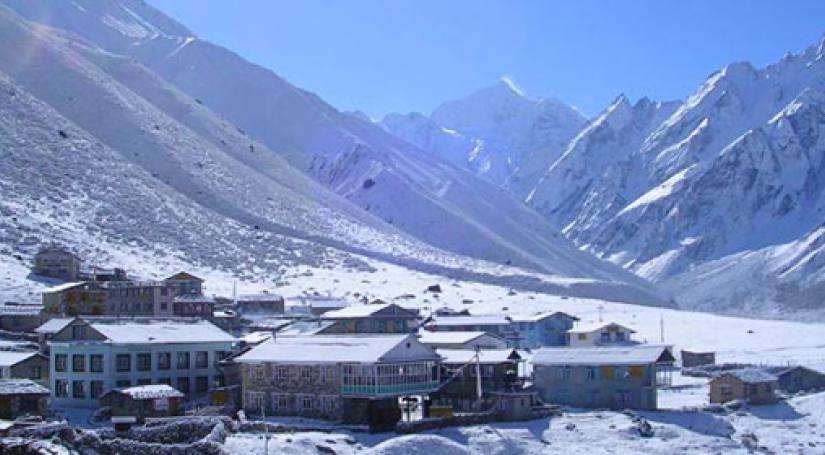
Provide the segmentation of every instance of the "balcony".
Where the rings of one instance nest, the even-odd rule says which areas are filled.
[[[424,394],[432,392],[438,388],[439,381],[427,381],[429,382],[407,383],[384,385],[342,385],[342,391],[343,395],[358,396],[404,395],[419,394]]]
[[[383,396],[397,396],[415,394],[424,394],[435,391],[439,387],[438,369],[434,362],[404,362],[402,363],[367,364],[346,364],[342,366],[341,390],[343,395],[368,397]]]

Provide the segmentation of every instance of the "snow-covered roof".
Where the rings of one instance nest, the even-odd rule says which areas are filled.
[[[257,328],[263,328],[271,330],[277,330],[293,323],[296,319],[277,317],[270,317],[266,318],[254,319],[250,325]]]
[[[229,342],[234,342],[236,339],[210,322],[206,321],[188,322],[190,321],[156,320],[141,321],[127,320],[94,321],[88,321],[91,327],[105,336],[112,344],[151,344],[184,343]]]
[[[204,295],[190,294],[187,294],[178,296],[174,297],[174,302],[181,303],[213,304],[217,302],[214,297]]]
[[[310,307],[315,308],[342,308],[347,306],[348,304],[345,300],[333,298],[319,299],[308,299],[306,302]]]
[[[296,321],[291,324],[281,328],[277,332],[277,336],[292,336],[313,335],[335,323],[332,321],[326,321],[316,320],[314,321]]]
[[[14,302],[7,302],[0,304],[0,315],[24,315],[36,316],[43,310],[43,306],[40,304],[26,304]]]
[[[176,389],[166,384],[153,384],[151,385],[146,385],[129,387],[115,390],[115,392],[127,395],[135,400],[145,400],[165,398],[184,397],[185,395]]]
[[[390,303],[384,303],[382,304],[352,305],[336,310],[331,311],[324,313],[322,317],[326,319],[337,319],[360,318],[367,318],[378,312],[396,304]]]
[[[364,335],[328,336],[324,335],[289,337],[276,337],[265,342],[238,357],[235,361],[242,363],[277,362],[286,363],[378,363],[395,347],[408,340],[416,340],[410,335],[400,335]],[[435,360],[439,357],[433,353],[417,360]]]
[[[667,346],[655,345],[633,345],[635,346],[572,348],[567,347],[559,348],[543,348],[535,351],[532,361],[534,365],[644,365],[655,363],[661,359],[665,361],[672,361],[673,358]]]
[[[464,364],[472,362],[476,363],[476,351],[471,349],[436,349],[436,351],[442,358],[442,363],[449,364]],[[483,350],[478,351],[480,364],[498,364],[514,360],[518,360],[522,357],[515,353],[516,359],[511,359],[515,351],[512,349],[503,349]]]
[[[38,351],[0,351],[0,367],[9,367],[14,365],[31,357],[38,355]]]
[[[69,282],[47,288],[42,291],[44,293],[49,293],[60,292],[64,291],[85,285],[86,283],[82,281],[76,282]]]
[[[268,301],[279,301],[284,300],[282,296],[278,294],[263,292],[265,293],[250,294],[246,294],[238,295],[236,300],[240,303],[243,302]]]
[[[561,312],[541,312],[530,315],[510,315],[510,320],[518,322],[535,322],[543,320],[552,317],[567,318],[578,321],[580,319],[567,313]]]
[[[486,332],[480,331],[435,331],[423,330],[419,332],[419,340],[425,344],[461,344],[468,343],[482,336],[486,335],[495,336]]]
[[[57,332],[61,330],[71,323],[75,318],[52,318],[47,321],[37,328],[35,329],[35,333],[44,334],[52,334]]]
[[[47,395],[51,392],[47,388],[28,379],[2,379],[0,382],[0,395],[11,395],[34,394]]]
[[[273,337],[273,333],[268,331],[256,331],[247,334],[241,337],[241,340],[248,344],[258,344],[269,339]]]
[[[205,280],[201,278],[184,271],[181,271],[177,273],[164,279],[164,281],[171,280],[194,280],[204,282]]]
[[[568,330],[568,333],[574,334],[579,333],[590,333],[598,331],[607,328],[611,326],[617,327],[635,334],[635,331],[626,326],[617,323],[611,322],[593,322],[589,323],[579,324],[578,326]]]
[[[508,325],[512,322],[505,316],[501,315],[472,315],[470,316],[447,316],[441,317],[426,325],[429,326],[462,326],[485,325]]]
[[[719,377],[729,375],[735,377],[745,383],[760,383],[778,381],[778,378],[774,375],[763,369],[757,368],[746,368],[742,369],[725,371],[719,375]]]

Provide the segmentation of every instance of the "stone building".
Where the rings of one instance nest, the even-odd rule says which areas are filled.
[[[285,302],[283,297],[277,294],[263,292],[265,293],[239,295],[236,300],[235,309],[239,314],[244,315],[275,314],[282,314],[285,310]]]
[[[0,329],[11,332],[31,332],[38,327],[45,321],[46,317],[43,313],[43,308],[42,303],[29,303],[5,302],[0,305]]]
[[[168,285],[172,287],[176,296],[193,294],[198,295],[202,295],[202,287],[204,280],[201,278],[184,271],[181,271],[163,280]]]
[[[533,383],[546,403],[586,408],[634,409],[653,410],[657,409],[657,391],[660,375],[669,375],[674,361],[670,348],[665,346],[639,345],[623,347],[547,348],[537,350],[533,357]]]
[[[149,318],[141,319],[100,318],[87,320],[78,318],[53,335],[49,342],[49,359],[53,401],[58,405],[81,407],[94,407],[102,395],[109,390],[137,385],[164,384],[170,385],[189,396],[205,395],[208,391],[224,382],[216,365],[231,353],[237,340],[208,321],[165,320]]]
[[[34,256],[32,272],[37,275],[59,279],[65,281],[75,281],[79,279],[80,269],[82,260],[75,254],[63,247],[55,245],[50,245],[43,248]]]
[[[709,381],[711,403],[724,403],[734,400],[742,400],[753,405],[773,403],[777,401],[776,390],[778,378],[762,369],[756,368],[746,368],[744,369],[726,371],[713,378]]]
[[[108,314],[107,301],[109,292],[97,282],[70,282],[45,289],[42,294],[43,309],[44,313],[50,316],[57,316],[62,315],[71,316],[86,315],[95,316]]]
[[[47,413],[47,406],[49,395],[49,390],[41,385],[27,379],[2,379],[0,382],[0,419],[11,420],[27,415],[45,416]]]
[[[162,281],[112,281],[101,284],[107,292],[106,309],[106,315],[115,316],[155,316],[164,317],[173,315],[173,303],[175,296],[175,288]]]
[[[334,322],[330,326],[318,333],[327,334],[380,333],[396,334],[403,333],[407,334],[416,330],[418,325],[418,314],[416,310],[407,309],[391,303],[381,304],[353,305],[341,309],[327,312],[321,316],[322,320]]]
[[[430,348],[422,344],[412,335],[358,335],[287,337],[274,338],[255,347],[234,360],[240,365],[243,407],[248,414],[291,415],[352,423],[366,423],[377,426],[395,423],[400,417],[399,397],[411,395],[425,395],[436,390],[439,381],[438,368],[439,356]]]
[[[142,422],[148,417],[154,418],[176,416],[181,415],[181,405],[185,395],[167,384],[154,384],[152,385],[135,386],[119,389],[113,389],[103,394],[100,398],[100,405],[109,408],[112,416],[134,416],[138,422]]]

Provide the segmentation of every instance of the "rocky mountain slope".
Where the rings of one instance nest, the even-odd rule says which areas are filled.
[[[1,228],[4,252],[30,254],[39,243],[52,238],[101,255],[108,249],[155,251],[189,262],[248,274],[275,273],[287,266],[368,268],[363,258],[374,258],[418,269],[580,295],[658,303],[663,302],[644,281],[575,249],[543,219],[512,196],[352,115],[342,114],[320,100],[226,50],[194,38],[188,30],[138,0],[35,2],[3,0],[0,7],[0,68],[4,89],[0,114],[3,146],[0,207],[4,214]],[[516,266],[554,275],[541,277]]]
[[[389,114],[380,123],[386,130],[403,139],[467,169],[498,185],[508,188],[521,197],[533,186],[543,171],[560,155],[568,141],[584,126],[586,119],[576,110],[555,99],[532,99],[524,95],[505,78],[495,84],[477,91],[464,98],[443,103],[428,117],[418,113],[402,114]]]
[[[571,142],[561,158],[553,163],[526,199],[577,244],[672,290],[680,303],[705,309],[784,315],[821,306],[816,296],[822,288],[821,235],[825,197],[825,134],[825,40],[801,52],[759,70],[746,63],[735,63],[710,76],[697,92],[682,103],[655,103],[644,99],[632,105],[621,96]]]

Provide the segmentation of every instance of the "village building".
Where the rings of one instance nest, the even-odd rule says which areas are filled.
[[[625,347],[545,348],[537,350],[533,357],[533,384],[539,390],[541,398],[547,403],[586,408],[634,409],[653,410],[657,409],[657,389],[660,382],[666,381],[675,359],[667,346],[638,345]]]
[[[186,317],[211,318],[215,317],[215,308],[216,302],[213,297],[195,294],[176,295],[173,302],[172,311],[174,316]]]
[[[80,280],[103,282],[114,281],[127,281],[128,279],[126,271],[124,269],[115,267],[113,268],[92,265],[88,266],[82,266],[79,276]]]
[[[261,344],[234,359],[241,366],[243,406],[247,414],[290,415],[377,426],[392,425],[400,418],[399,396],[426,395],[436,390],[439,382],[438,369],[439,356],[430,348],[422,344],[411,334],[391,335],[358,335],[287,337],[277,337]]]
[[[109,409],[111,416],[134,416],[138,422],[142,422],[147,418],[171,417],[181,415],[182,408],[181,404],[185,397],[183,393],[166,384],[154,384],[150,385],[136,386],[111,390],[103,394],[100,398],[100,405]]]
[[[49,395],[49,390],[45,387],[37,383],[27,379],[2,379],[0,382],[0,419],[13,420],[26,415],[30,415],[43,416],[47,415],[47,407]]]
[[[441,356],[441,376],[443,380],[441,388],[431,396],[433,406],[449,406],[456,412],[480,412],[492,410],[495,404],[495,397],[490,393],[516,390],[520,388],[518,371],[522,358],[514,349],[477,350],[457,349],[438,349],[437,353]],[[480,376],[481,396],[477,395]]]
[[[197,321],[148,319],[82,319],[78,318],[52,336],[49,342],[49,359],[53,402],[60,405],[80,407],[95,407],[100,397],[109,390],[132,387],[136,385],[167,384],[189,396],[203,395],[223,381],[216,364],[231,353],[237,340],[208,321]]]
[[[0,379],[28,379],[45,385],[49,385],[49,366],[48,357],[36,351],[25,351],[5,350],[0,352]]]
[[[265,331],[273,333],[292,324],[300,319],[289,318],[285,317],[264,317],[253,319],[247,323],[247,329],[250,331]]]
[[[511,321],[507,316],[501,315],[472,315],[470,316],[452,316],[440,317],[426,324],[425,329],[430,331],[439,332],[485,332],[490,333],[510,341],[515,336],[511,325]]]
[[[418,314],[416,310],[407,309],[391,303],[354,305],[325,313],[322,317],[323,320],[335,322],[320,333],[327,334],[362,333],[374,333],[378,334],[385,333],[391,334],[398,333],[411,333],[417,329]]]
[[[298,320],[280,328],[276,332],[277,336],[305,336],[321,334],[323,333],[335,323],[335,321],[313,320]]]
[[[76,281],[79,279],[81,263],[82,261],[77,255],[65,248],[55,245],[50,245],[39,250],[34,257],[33,263],[32,272],[37,275],[59,279],[65,281]]]
[[[161,281],[113,281],[102,283],[103,288],[108,291],[106,309],[106,315],[117,316],[169,316],[173,315],[174,288]]]
[[[48,315],[66,315],[70,316],[85,315],[107,315],[107,304],[108,292],[100,284],[93,282],[70,282],[45,289],[42,294],[43,311]]]
[[[310,314],[314,316],[320,316],[328,312],[342,309],[348,306],[348,304],[343,298],[325,297],[311,297],[302,299],[303,305],[308,309]]]
[[[603,346],[639,344],[631,339],[635,331],[625,326],[611,322],[606,323],[601,322],[582,324],[567,331],[569,347],[582,347]]]
[[[38,344],[40,352],[48,355],[48,343],[53,335],[69,325],[76,318],[70,317],[58,317],[49,319],[39,326],[34,331],[38,338]]]
[[[43,307],[41,303],[30,303],[6,302],[0,305],[0,330],[12,332],[32,332],[44,322],[46,317],[43,313]]]
[[[445,349],[474,350],[477,348],[488,350],[489,349],[507,349],[507,342],[503,339],[495,335],[485,332],[434,332],[422,329],[419,333],[419,341],[435,349]]]
[[[680,351],[681,363],[683,368],[690,368],[700,366],[711,365],[715,364],[715,353],[711,351],[706,351],[686,350],[684,349]]]
[[[567,332],[572,329],[578,318],[563,312],[547,312],[524,316],[510,316],[513,331],[517,336],[514,347],[531,349],[548,346],[563,346],[567,344]]]
[[[181,271],[163,280],[165,283],[173,288],[174,295],[178,296],[183,295],[191,295],[189,294],[199,295],[203,294],[202,287],[204,280],[201,278],[184,271]]]
[[[783,392],[788,393],[808,392],[817,391],[825,389],[825,374],[819,371],[809,368],[801,366],[787,366],[785,367],[772,367],[767,369],[770,373],[777,377],[777,388]]]
[[[762,369],[756,368],[747,368],[736,370],[728,370],[712,378],[709,382],[711,403],[724,403],[735,400],[742,400],[753,405],[773,403],[777,401],[776,390],[778,378],[774,375]]]
[[[282,314],[285,310],[285,301],[281,295],[265,292],[257,294],[244,294],[237,297],[235,305],[235,309],[240,315],[261,314]]]

